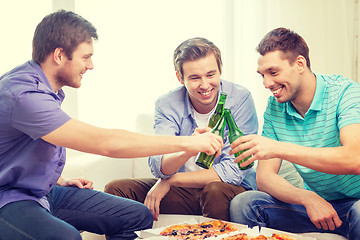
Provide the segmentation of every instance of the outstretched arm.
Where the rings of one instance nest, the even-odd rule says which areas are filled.
[[[42,139],[52,144],[69,148],[84,152],[102,155],[110,157],[121,158],[141,157],[183,151],[193,154],[203,151],[213,155],[216,151],[221,151],[222,145],[222,138],[211,133],[206,133],[195,136],[184,137],[170,136],[155,136],[139,134],[124,130],[116,129],[106,129],[93,126],[74,119],[71,119],[52,132],[42,137]]]

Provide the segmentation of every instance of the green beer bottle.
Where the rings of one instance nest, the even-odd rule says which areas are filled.
[[[217,123],[219,120],[224,110],[225,102],[227,95],[226,93],[222,92],[220,95],[220,97],[214,113],[213,114],[210,118],[209,120],[208,127],[213,128],[214,128]]]
[[[242,136],[244,136],[243,132],[238,128],[231,114],[231,113],[230,109],[225,109],[224,112],[225,117],[229,130],[229,138],[230,144],[232,143],[238,138]],[[247,157],[238,162],[238,165],[241,170],[245,170],[251,168],[254,164],[254,162],[245,167],[241,167],[240,164],[241,163],[247,160],[251,156]],[[236,158],[238,156],[246,150],[242,150],[234,154]]]
[[[210,168],[214,160],[215,156],[215,154],[213,155],[207,155],[206,153],[202,152],[198,155],[196,162],[197,165],[203,168],[208,169]],[[224,114],[222,114],[219,120],[216,125],[211,131],[211,132],[224,138],[224,129],[226,124],[224,116]]]

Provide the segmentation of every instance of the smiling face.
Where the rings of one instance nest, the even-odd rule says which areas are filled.
[[[77,88],[81,87],[81,82],[82,78],[86,71],[93,68],[93,64],[91,58],[93,54],[93,45],[92,40],[88,42],[83,42],[74,50],[71,61],[64,53],[64,60],[63,64],[59,70],[57,71],[56,76],[57,85],[62,86],[67,86]]]
[[[300,55],[292,66],[289,61],[284,58],[281,51],[273,51],[265,54],[264,56],[260,56],[258,62],[258,72],[263,78],[263,83],[265,87],[271,91],[278,102],[281,103],[290,102],[288,101],[296,102],[296,99],[300,96],[303,91],[303,88],[301,78],[301,72],[304,66],[298,61],[303,61],[303,59]]]
[[[192,61],[188,61],[183,64],[183,78],[182,80],[177,72],[178,80],[184,85],[187,90],[192,104],[196,111],[202,114],[209,113],[215,106],[217,102],[217,98],[220,85],[220,73],[216,59],[212,52],[205,57]]]

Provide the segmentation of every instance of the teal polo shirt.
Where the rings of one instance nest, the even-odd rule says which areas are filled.
[[[278,103],[273,95],[269,98],[267,107],[264,115],[263,136],[282,142],[287,142],[309,147],[323,148],[340,146],[339,130],[343,127],[352,124],[360,123],[360,84],[339,75],[316,75],[316,89],[314,98],[309,109],[304,117],[298,114],[291,102],[283,103]],[[315,192],[328,201],[333,200],[347,198],[360,198],[360,175],[336,175],[323,173],[295,164],[294,164],[309,189]]]

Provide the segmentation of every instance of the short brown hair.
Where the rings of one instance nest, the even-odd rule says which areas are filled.
[[[222,69],[222,65],[221,54],[220,50],[210,41],[204,38],[196,37],[198,38],[192,38],[187,40],[183,42],[175,49],[173,59],[175,70],[179,75],[182,80],[183,78],[183,64],[186,62],[196,60],[205,57],[212,52],[215,56],[220,73],[221,73]]]
[[[266,53],[278,50],[282,51],[284,58],[288,60],[292,65],[295,61],[299,54],[305,58],[307,63],[307,67],[310,69],[309,49],[304,39],[299,35],[293,31],[286,28],[276,28],[265,35],[257,47],[256,49],[263,57]]]
[[[46,57],[57,48],[62,48],[69,59],[71,59],[73,51],[77,48],[79,44],[92,39],[99,39],[95,28],[91,23],[75,13],[70,11],[60,10],[44,17],[42,21],[36,27],[33,39],[33,46],[32,59],[39,64],[45,61]]]

